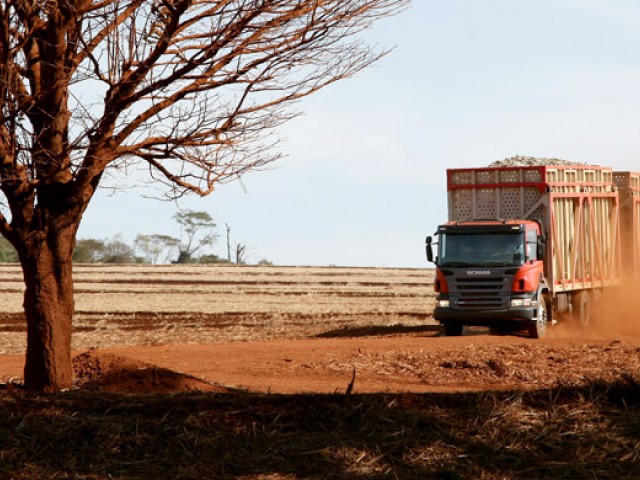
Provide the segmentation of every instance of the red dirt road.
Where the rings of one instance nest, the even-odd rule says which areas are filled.
[[[431,336],[298,340],[210,345],[174,345],[116,350],[111,352],[230,387],[276,393],[316,392],[321,393],[345,392],[356,370],[353,393],[390,392],[442,392],[514,388],[536,388],[555,385],[560,382],[576,383],[586,378],[615,376],[640,369],[640,337],[622,342],[615,339],[587,340],[567,338],[538,341],[525,338],[479,335],[454,338]]]
[[[278,393],[318,392],[316,393],[344,393],[356,373],[352,393],[389,392],[452,392],[457,391],[544,388],[560,384],[576,384],[592,378],[612,379],[640,370],[640,337],[616,337],[593,339],[570,337],[535,340],[514,336],[469,335],[458,338],[421,335],[272,341],[130,347],[95,351],[94,356],[108,355],[119,357],[131,368],[145,370],[139,362],[195,377],[217,385],[254,391]],[[0,377],[6,381],[12,378],[20,381],[23,356],[0,356]],[[144,385],[153,391],[153,382]]]

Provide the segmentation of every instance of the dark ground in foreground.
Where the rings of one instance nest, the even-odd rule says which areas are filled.
[[[186,392],[174,394],[126,394],[92,390],[89,384],[80,389],[51,396],[32,396],[9,384],[0,391],[0,478],[25,479],[57,478],[62,479],[146,479],[151,478],[206,479],[430,479],[640,478],[640,381],[625,376],[613,383],[595,381],[526,392],[492,392],[447,394],[291,395],[257,394],[245,392]]]

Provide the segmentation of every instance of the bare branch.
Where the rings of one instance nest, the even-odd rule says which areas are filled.
[[[167,185],[170,198],[191,191],[203,196],[213,191],[216,184],[262,167],[279,158],[271,132],[297,113],[289,109],[296,101],[342,79],[350,77],[386,53],[373,51],[356,36],[376,20],[401,11],[408,0],[165,0],[70,0],[54,2],[0,0],[0,21],[4,27],[0,37],[0,92],[2,99],[0,138],[1,165],[0,184],[5,194],[13,197],[63,184],[69,201],[86,204],[109,166],[135,162],[147,163],[152,178]]]

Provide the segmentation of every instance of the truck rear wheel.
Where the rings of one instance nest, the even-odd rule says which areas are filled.
[[[453,321],[448,321],[443,324],[444,330],[444,336],[462,336],[463,325],[461,323]]]
[[[542,294],[537,311],[537,315],[536,319],[531,322],[528,327],[529,335],[533,338],[542,338],[546,335],[548,324],[549,317],[548,314],[549,300],[547,294]]]
[[[572,304],[575,317],[578,319],[581,328],[588,328],[591,323],[591,305],[589,292],[585,291],[581,291],[572,297]]]

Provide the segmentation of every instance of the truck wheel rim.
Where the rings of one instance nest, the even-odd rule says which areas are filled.
[[[539,306],[538,311],[538,317],[537,321],[538,325],[538,329],[541,334],[545,334],[547,327],[547,315],[545,303],[544,299],[542,299]]]

